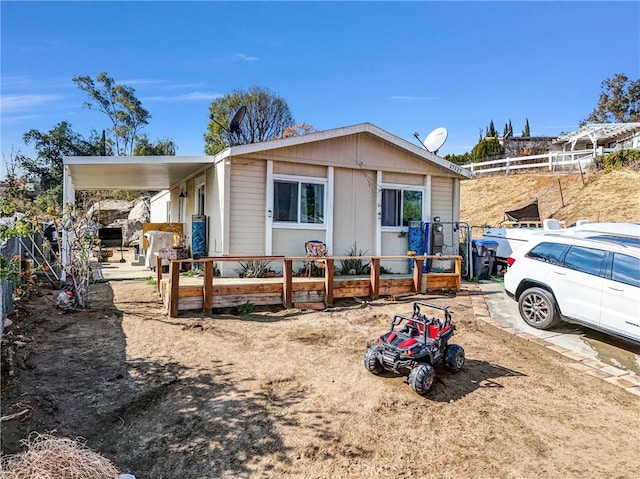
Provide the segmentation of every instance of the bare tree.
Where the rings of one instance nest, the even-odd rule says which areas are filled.
[[[78,76],[73,78],[73,82],[83,91],[89,95],[90,101],[84,102],[83,106],[90,109],[96,109],[107,115],[111,122],[112,126],[111,130],[114,136],[115,150],[116,155],[130,155],[132,151],[136,137],[141,128],[146,125],[151,117],[148,111],[144,109],[136,96],[133,88],[123,85],[119,85],[103,71],[96,78],[96,82],[89,76]],[[102,87],[96,85],[97,81]]]
[[[281,137],[286,129],[294,125],[294,121],[286,101],[267,90],[259,87],[253,87],[247,91],[237,90],[213,101],[209,108],[211,120],[208,125],[207,131],[204,135],[205,145],[205,152],[209,155],[213,155],[233,144],[243,144],[259,142]],[[242,106],[246,106],[246,114],[236,130],[231,133],[229,125],[232,116]]]

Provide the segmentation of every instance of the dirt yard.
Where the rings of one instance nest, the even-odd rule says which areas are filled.
[[[154,287],[138,280],[95,285],[89,311],[61,314],[44,296],[27,302],[6,331],[3,349],[2,416],[29,411],[20,417],[2,422],[2,454],[17,453],[29,432],[51,432],[64,437],[85,437],[89,446],[114,462],[120,471],[135,474],[137,478],[474,478],[635,478],[640,470],[639,398],[615,386],[570,368],[570,360],[536,344],[510,335],[474,318],[469,289],[452,296],[425,296],[420,298],[450,307],[458,327],[455,342],[466,348],[467,364],[459,374],[448,373],[437,367],[438,379],[428,399],[416,395],[401,377],[372,375],[362,367],[365,345],[387,329],[392,314],[410,312],[411,298],[396,302],[381,299],[367,304],[343,303],[326,312],[290,310],[254,312],[245,316],[184,314],[173,320],[162,313]],[[16,350],[9,365],[7,342]],[[12,364],[14,376],[7,376]]]
[[[542,219],[553,217],[569,225],[579,220],[588,220],[592,222],[638,222],[640,211],[640,172],[628,168],[609,172],[601,171],[591,171],[582,175],[578,173],[562,174],[554,173],[540,174],[481,175],[474,179],[461,182],[461,204],[460,219],[473,226],[494,225],[505,219],[504,212],[525,206],[537,198],[539,205],[539,212]]]

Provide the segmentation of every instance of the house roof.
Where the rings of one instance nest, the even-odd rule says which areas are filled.
[[[355,125],[292,137],[230,147],[214,156],[188,157],[174,156],[84,157],[68,156],[64,158],[64,163],[68,170],[75,190],[115,189],[162,190],[171,188],[186,178],[195,174],[208,164],[214,164],[227,158],[247,154],[266,152],[270,150],[357,134],[370,134],[396,147],[407,151],[427,162],[437,165],[449,171],[456,177],[463,179],[470,178],[473,174],[468,170],[452,163],[410,142],[389,133],[369,123]]]
[[[555,144],[570,143],[573,147],[579,140],[587,140],[594,144],[601,142],[608,142],[613,141],[625,135],[640,131],[640,122],[632,122],[630,123],[607,123],[589,124],[582,127],[579,130],[561,135],[552,142]]]

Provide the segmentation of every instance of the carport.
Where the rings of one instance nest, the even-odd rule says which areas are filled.
[[[75,204],[75,190],[143,190],[158,191],[172,188],[180,182],[193,176],[212,162],[212,158],[207,156],[193,157],[160,156],[118,157],[99,156],[95,157],[67,156],[64,160],[64,183],[63,204]]]
[[[207,156],[193,157],[159,156],[120,157],[102,156],[68,156],[63,158],[64,171],[63,176],[63,204],[65,208],[69,205],[75,209],[75,192],[83,190],[146,190],[151,191],[170,190],[183,181],[197,174],[212,163],[212,158]],[[67,238],[63,231],[62,240],[62,261],[66,264]]]

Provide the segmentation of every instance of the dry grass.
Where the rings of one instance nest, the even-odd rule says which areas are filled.
[[[473,226],[494,225],[505,219],[503,212],[519,208],[538,198],[541,219],[552,218],[565,221],[568,226],[580,219],[587,219],[593,222],[638,222],[640,217],[640,172],[627,169],[611,172],[595,171],[584,175],[584,179],[579,173],[567,174],[514,174],[495,176],[482,176],[475,179],[463,181],[461,185],[461,220]]]
[[[55,436],[48,434],[32,434],[27,440],[23,441],[26,451],[17,455],[3,458],[3,470],[2,477],[9,479],[116,479],[120,476],[114,465],[104,457],[86,447],[83,442]]]

